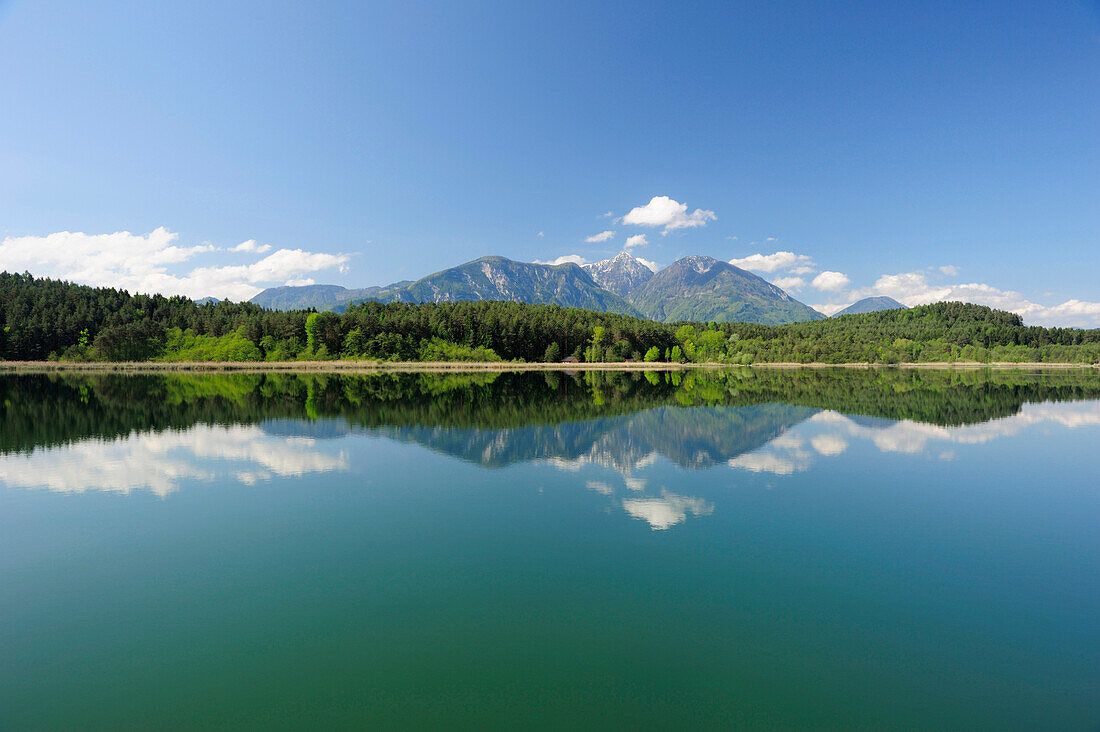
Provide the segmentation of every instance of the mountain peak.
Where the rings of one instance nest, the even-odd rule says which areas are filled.
[[[705,255],[690,255],[679,260],[675,263],[690,268],[701,274],[709,272],[715,265],[724,264],[722,261]]]
[[[642,313],[654,319],[669,322],[688,320],[701,322],[718,321],[737,321],[773,324],[821,319],[822,315],[790,297],[786,292],[756,275],[713,257],[696,255],[681,258],[655,275],[644,285],[632,292],[629,299]]]
[[[599,286],[612,292],[622,297],[626,297],[629,293],[653,277],[653,273],[651,269],[625,250],[610,259],[584,265],[584,269]]]

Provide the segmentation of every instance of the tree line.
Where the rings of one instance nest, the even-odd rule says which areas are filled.
[[[249,303],[222,302],[198,304],[186,298],[130,294],[114,288],[95,288],[22,274],[0,273],[0,359],[27,361],[273,361],[351,359],[418,361],[622,361],[750,363],[760,362],[889,363],[916,361],[1100,362],[1100,329],[1048,328],[1024,325],[1019,315],[972,304],[945,303],[780,326],[739,323],[662,323],[621,315],[558,306],[491,301],[473,301],[419,304],[366,302],[342,312],[274,311]]]

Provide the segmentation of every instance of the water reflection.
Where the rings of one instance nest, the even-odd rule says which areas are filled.
[[[679,495],[663,490],[660,497],[652,498],[634,498],[625,500],[621,503],[625,511],[635,518],[647,521],[653,530],[663,530],[683,522],[689,512],[696,517],[710,515],[714,510],[714,506],[701,498]]]
[[[814,414],[798,429],[775,439],[753,452],[730,459],[727,463],[734,468],[785,476],[809,470],[817,458],[837,457],[847,451],[851,444],[860,441],[869,443],[881,452],[931,456],[950,461],[957,456],[955,446],[980,445],[1006,437],[1018,436],[1030,430],[1044,430],[1054,427],[1072,430],[1100,426],[1100,401],[1080,404],[1024,404],[1016,415],[973,425],[944,426],[907,420],[869,420],[828,410]]]
[[[363,435],[418,446],[487,470],[527,463],[568,478],[564,482],[598,494],[625,515],[660,531],[715,512],[714,498],[691,495],[689,472],[716,469],[790,477],[811,470],[819,460],[840,458],[863,442],[884,452],[954,459],[959,449],[1035,429],[1100,427],[1100,382],[1095,373],[840,371],[777,372],[737,370],[678,374],[626,373],[331,376],[275,374],[122,377],[0,376],[0,484],[69,493],[147,490],[163,498],[188,481],[231,480],[242,484],[335,471],[350,472]],[[667,470],[677,471],[686,479],[670,482]]]
[[[136,433],[113,439],[90,439],[63,446],[38,448],[26,453],[0,455],[0,483],[16,487],[67,493],[106,491],[128,494],[135,490],[147,490],[161,497],[170,495],[186,480],[208,481],[230,479],[250,485],[274,476],[289,477],[348,468],[348,458],[344,449],[332,454],[318,450],[315,438],[299,436],[284,437],[270,434],[258,426],[199,425],[186,430]]]

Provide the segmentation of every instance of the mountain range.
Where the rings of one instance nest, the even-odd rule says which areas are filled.
[[[269,288],[253,298],[251,302],[274,309],[315,309],[341,311],[350,305],[369,300],[416,303],[476,300],[499,300],[560,305],[648,318],[660,321],[734,321],[775,324],[824,319],[822,315],[759,276],[728,263],[706,256],[688,256],[656,272],[624,251],[614,258],[582,266],[573,263],[549,264],[519,262],[498,256],[488,256],[414,280],[378,287],[350,289],[334,285],[317,285]]]

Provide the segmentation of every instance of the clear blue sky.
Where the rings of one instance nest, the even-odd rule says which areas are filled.
[[[761,274],[792,283],[796,297],[812,304],[840,303],[875,289],[916,298],[975,283],[1029,304],[1030,319],[1100,325],[1100,307],[1072,315],[1050,309],[1070,299],[1100,303],[1100,2],[596,3],[375,3],[0,1],[0,266],[95,281],[121,271],[121,285],[189,278],[189,287],[221,287],[237,273],[254,287],[300,279],[362,286],[415,277],[489,253],[530,261],[575,254],[590,261],[615,254],[630,235],[645,234],[648,243],[631,252],[661,264],[695,252],[729,260],[786,250],[813,260],[802,275],[777,269]],[[615,221],[658,195],[716,215],[696,227],[669,231]],[[95,256],[95,246],[151,251],[152,274],[115,253],[119,269],[68,266],[45,254],[52,242],[77,256]],[[264,270],[246,270],[274,252],[296,250],[337,256]],[[110,237],[74,242],[36,238],[66,231],[98,236],[131,231],[141,242]],[[174,259],[146,236],[160,227],[174,234],[169,245],[189,250]],[[821,291],[810,283],[823,270],[842,273],[850,284]],[[606,229],[616,233],[610,241],[587,244],[584,239]],[[225,251],[250,239],[254,253]]]

